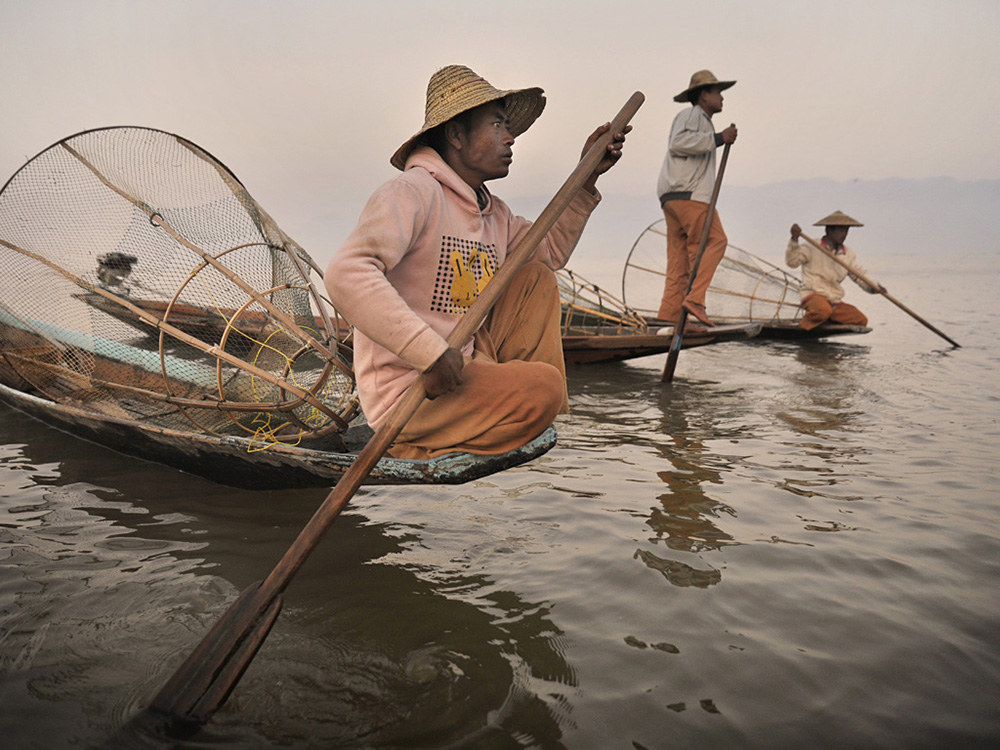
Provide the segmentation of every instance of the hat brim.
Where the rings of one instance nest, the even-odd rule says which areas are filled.
[[[536,87],[523,89],[500,91],[501,96],[473,103],[455,113],[446,121],[425,123],[423,127],[400,146],[390,159],[390,164],[400,171],[404,170],[407,158],[420,142],[422,137],[431,130],[465,112],[493,101],[504,101],[508,119],[508,130],[515,139],[528,130],[543,111],[546,103],[543,89]]]
[[[847,215],[842,212],[838,211],[824,218],[813,224],[813,226],[822,227],[836,226],[855,227],[863,227],[864,225],[856,220]]]
[[[689,101],[689,94],[694,91],[700,89],[714,86],[718,86],[720,91],[725,90],[733,86],[736,82],[735,80],[733,81],[720,81],[712,83],[701,84],[696,86],[690,87],[686,89],[674,97],[674,101],[680,103],[685,103]]]

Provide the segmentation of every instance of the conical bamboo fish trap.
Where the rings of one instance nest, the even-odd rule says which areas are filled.
[[[598,332],[606,334],[611,333],[637,333],[646,331],[646,322],[639,314],[629,308],[619,299],[597,285],[568,269],[564,268],[556,272],[561,304],[561,332],[563,336],[592,334]]]
[[[166,429],[217,435],[250,435],[256,447],[321,438],[333,441],[357,412],[353,375],[336,333],[344,326],[317,288],[318,269],[305,251],[285,235],[225,166],[194,144],[175,135],[148,128],[118,127],[83,132],[58,142],[25,164],[0,192],[0,379],[35,391],[52,400]]]
[[[796,278],[782,269],[738,247],[728,245],[724,257],[716,270],[706,296],[706,306],[713,320],[718,323],[760,322],[765,323],[797,323],[802,313],[800,305],[800,283]],[[644,317],[655,319],[663,292],[666,272],[666,224],[663,218],[647,227],[637,238],[627,258],[622,279],[622,300]]]

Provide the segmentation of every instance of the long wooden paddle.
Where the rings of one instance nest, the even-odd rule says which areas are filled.
[[[689,279],[686,289],[685,296],[690,293],[704,251],[706,247],[714,217],[715,207],[720,190],[731,144],[726,142],[723,152],[700,239],[698,250],[689,275]],[[689,312],[682,305],[679,317],[675,324],[674,333],[663,374],[660,382],[672,382],[683,340],[683,333]]]
[[[425,398],[424,382],[418,377],[318,509],[265,581],[249,586],[225,613],[172,676],[146,709],[130,723],[132,730],[145,734],[177,734],[191,731],[209,719],[224,702],[253,658],[280,612],[284,589]],[[587,152],[566,181],[447,338],[449,346],[459,348],[473,335],[513,276],[530,258],[539,244],[603,158],[616,133],[622,132],[644,101],[643,93],[636,91],[612,121],[610,127]]]
[[[923,325],[950,343],[956,348],[961,348],[959,344],[892,296],[879,284],[871,280],[851,266],[817,241],[804,234],[799,235],[812,245],[849,271],[855,277],[871,288],[876,290],[886,298]]]

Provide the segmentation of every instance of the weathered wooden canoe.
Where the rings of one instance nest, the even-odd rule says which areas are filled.
[[[619,303],[605,290],[564,268],[558,275],[560,284],[562,344],[566,363],[572,365],[618,361],[660,354],[669,351],[673,329],[643,318]],[[236,319],[235,311],[211,310],[160,300],[131,297],[132,305],[192,335],[219,338],[230,326],[246,337],[259,337],[265,332],[265,318],[244,313]],[[683,349],[749,338],[759,335],[762,329],[757,322],[740,322],[716,327],[709,332],[688,334],[683,340]],[[92,307],[108,314],[142,332],[152,335],[159,333],[130,310],[110,302],[106,298],[94,293],[81,293],[74,296]],[[333,316],[344,357],[350,357],[351,328],[338,316]]]
[[[761,329],[757,338],[763,340],[813,341],[831,337],[865,334],[870,332],[871,328],[866,326],[830,323],[821,325],[813,329],[808,330],[802,329],[797,323],[772,321],[761,324]]]
[[[807,331],[798,327],[803,312],[800,301],[802,295],[800,281],[787,271],[755,255],[730,244],[714,275],[706,296],[706,305],[712,320],[722,324],[759,323],[760,327],[756,340],[812,341],[835,336],[867,334],[871,329],[864,326],[829,324]],[[646,317],[655,315],[664,286],[666,229],[664,219],[659,219],[648,226],[636,240],[626,259],[622,277],[622,297],[637,314]]]
[[[200,147],[178,136],[149,128],[123,127],[84,131],[52,145],[24,164],[0,190],[0,378],[4,402],[58,428],[113,449],[233,485],[254,488],[329,486],[337,482],[368,437],[361,420],[346,328],[321,292],[320,271],[306,252],[280,228],[229,169]],[[486,475],[522,462],[552,447],[553,431],[502,457],[450,456],[426,462],[385,459],[372,472],[371,483],[455,483]]]
[[[341,478],[372,433],[367,425],[349,427],[343,436],[349,452],[328,451],[319,446],[274,444],[263,447],[243,435],[217,436],[144,425],[133,420],[99,414],[32,395],[0,383],[0,402],[59,430],[124,454],[155,462],[222,484],[245,489],[260,490],[334,486]],[[545,453],[556,444],[555,428],[550,428],[538,437],[509,453],[487,456],[455,453],[424,461],[382,458],[367,479],[366,484],[459,484],[514,467]]]
[[[567,364],[585,364],[626,360],[669,352],[672,341],[673,327],[640,314],[602,288],[566,268],[558,272],[562,312],[561,328],[564,356]],[[759,323],[744,321],[736,324],[717,326],[708,331],[686,334],[682,341],[682,348],[690,348],[736,340],[751,338],[759,334],[761,328]]]
[[[579,330],[573,334],[563,334],[563,348],[567,364],[582,364],[628,360],[668,352],[672,343],[673,328],[668,326],[662,328],[648,327],[642,331],[625,332],[615,328],[596,328],[590,331]],[[759,323],[738,324],[717,326],[706,332],[690,333],[682,338],[682,348],[692,348],[730,341],[748,339],[757,336],[762,329]]]

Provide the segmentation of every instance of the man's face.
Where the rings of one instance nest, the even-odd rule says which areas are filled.
[[[845,241],[850,227],[844,226],[830,226],[826,228],[826,237],[832,242],[835,247],[840,247]]]
[[[723,96],[720,87],[716,86],[709,86],[702,90],[699,101],[700,104],[710,116],[723,110]]]
[[[460,176],[470,185],[477,189],[484,181],[506,177],[512,162],[512,147],[514,140],[508,129],[509,123],[504,105],[500,100],[482,105],[471,112],[467,129],[460,126],[455,131],[461,147],[453,150],[456,164],[450,164]]]

